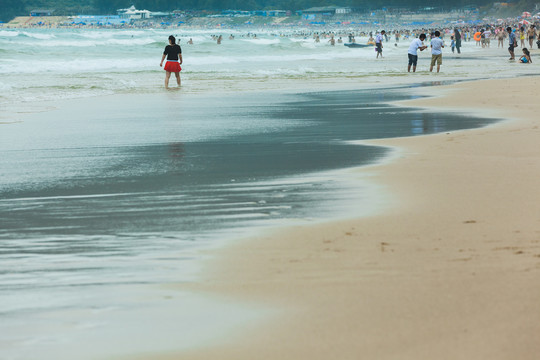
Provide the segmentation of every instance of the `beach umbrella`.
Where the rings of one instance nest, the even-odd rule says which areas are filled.
[[[523,20],[519,22],[521,23],[519,24],[528,25],[530,24],[530,22],[526,20]]]
[[[525,18],[531,17],[531,13],[529,12],[523,12],[521,16]]]

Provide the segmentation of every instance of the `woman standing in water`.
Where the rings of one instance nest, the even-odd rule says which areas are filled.
[[[169,38],[169,45],[166,46],[161,60],[160,67],[163,66],[163,62],[167,57],[167,60],[164,69],[166,71],[165,82],[165,88],[168,89],[169,80],[172,72],[174,71],[178,86],[181,84],[180,75],[182,60],[182,54],[180,46],[176,44],[176,39],[172,34]]]

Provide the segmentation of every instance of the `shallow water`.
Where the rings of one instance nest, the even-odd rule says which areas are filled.
[[[388,106],[386,102],[411,97],[404,88],[389,90],[310,93],[296,96],[274,94],[270,101],[267,93],[217,98],[185,95],[180,93],[131,97],[132,102],[118,102],[122,97],[101,100],[98,110],[94,101],[79,100],[57,110],[29,116],[24,122],[4,126],[0,138],[2,176],[0,180],[0,255],[2,259],[0,282],[1,301],[4,314],[13,311],[31,312],[43,307],[42,301],[19,301],[16,293],[54,293],[89,285],[134,284],[189,280],[182,272],[182,260],[192,259],[191,248],[225,237],[244,235],[252,228],[282,223],[288,219],[299,221],[338,218],[353,209],[357,215],[372,211],[371,188],[340,173],[344,169],[372,163],[384,157],[388,150],[378,147],[351,145],[353,140],[416,135],[481,126],[491,121],[455,115],[436,114]],[[151,259],[151,268],[142,265],[140,259]],[[170,258],[170,251],[179,253]]]
[[[429,67],[430,53],[426,51],[420,53],[418,73],[413,77],[405,73],[409,40],[404,39],[397,43],[390,41],[384,44],[384,59],[376,60],[373,48],[351,49],[339,44],[331,47],[326,39],[316,44],[313,39],[296,35],[294,30],[253,30],[258,36],[257,40],[249,37],[246,32],[233,31],[236,39],[228,40],[228,33],[221,32],[224,36],[223,44],[217,45],[210,35],[220,33],[218,29],[206,30],[112,30],[98,29],[94,30],[0,29],[0,102],[4,108],[15,113],[31,108],[42,101],[124,93],[145,93],[160,90],[163,82],[163,70],[159,67],[162,51],[171,32],[181,40],[184,58],[182,75],[184,92],[221,93],[231,91],[310,88],[319,84],[341,83],[362,87],[383,82],[385,87],[393,83],[418,83],[420,77],[457,80],[476,78],[501,77],[534,72],[537,66],[536,62],[527,66],[507,63],[507,48],[482,49],[473,42],[464,42],[462,55],[453,54],[447,46],[444,51],[442,73],[436,76],[425,72]],[[367,42],[366,38],[357,38],[358,43]],[[189,38],[193,39],[194,45],[186,45]]]

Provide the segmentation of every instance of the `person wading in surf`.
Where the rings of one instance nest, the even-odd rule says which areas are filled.
[[[182,60],[182,52],[180,46],[176,44],[176,39],[172,34],[169,38],[169,45],[166,46],[161,60],[160,67],[163,66],[163,60],[167,59],[164,69],[166,71],[165,82],[165,88],[168,89],[169,81],[171,75],[174,71],[178,86],[182,85],[181,84],[180,75]]]

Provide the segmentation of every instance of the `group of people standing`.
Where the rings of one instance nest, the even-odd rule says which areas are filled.
[[[445,46],[439,31],[432,32],[430,44],[432,54],[430,68],[431,73],[433,70],[436,63],[437,66],[437,72],[439,72],[442,64],[442,50]],[[423,32],[419,37],[413,40],[410,45],[408,51],[408,72],[413,71],[415,73],[418,59],[418,51],[422,51],[429,47],[423,43],[427,37]],[[510,54],[510,60],[515,60],[515,48],[518,47],[518,39],[515,30],[510,26],[506,28],[506,33],[508,34],[509,44],[508,50]],[[460,54],[461,42],[461,35],[457,27],[451,37],[451,42],[452,52],[454,52],[454,47]],[[527,64],[532,62],[530,51],[526,48],[522,47],[523,55],[519,58],[519,62]],[[531,35],[528,42],[532,43],[534,39],[533,35]],[[377,51],[379,54],[379,47],[377,47]],[[534,30],[534,25],[530,27]],[[384,30],[380,33],[384,34]]]
[[[416,69],[418,60],[418,51],[424,51],[427,47],[424,43],[427,37],[425,33],[421,33],[419,37],[412,40],[408,49],[408,72],[412,71],[416,73]],[[445,47],[444,42],[441,38],[441,33],[437,30],[431,34],[431,41],[432,57],[430,67],[430,72],[432,72],[436,64],[437,66],[437,72],[440,72],[440,67],[442,64],[442,48]],[[456,48],[458,53],[461,53],[461,35],[458,29],[456,27],[452,36],[451,35],[452,43],[451,41],[452,53]],[[383,40],[386,32],[383,30],[376,35],[375,42],[377,55],[376,57],[382,56]]]
[[[526,33],[531,47],[537,35],[535,26],[531,25],[527,31],[522,26],[518,31],[509,26],[504,31],[499,27],[495,33],[500,45],[507,35],[509,43],[508,49],[510,56],[510,60],[515,60],[515,48],[518,47],[518,33],[521,43],[523,55],[518,59],[522,63],[532,63],[530,52],[524,45],[524,34]],[[160,67],[166,59],[164,70],[166,71],[165,82],[165,88],[169,87],[170,74],[174,73],[179,87],[181,83],[180,74],[182,61],[182,51],[180,46],[176,43],[176,39],[172,34],[169,38],[169,45],[166,46],[161,60]],[[437,30],[431,33],[430,45],[432,54],[430,68],[431,73],[435,67],[439,73],[442,63],[442,50],[445,46],[443,39],[441,37],[441,32]],[[418,61],[418,51],[423,51],[429,47],[423,43],[427,38],[426,34],[422,33],[416,38],[412,40],[408,49],[408,72],[413,71],[415,73]],[[454,28],[451,37],[451,41],[450,45],[452,52],[461,53],[462,35],[458,28]],[[383,42],[389,40],[384,29],[376,35],[374,40],[376,53],[376,58],[382,57],[383,49]],[[484,33],[484,39],[492,35],[491,31],[487,31],[482,29],[481,34]],[[334,34],[331,34],[331,45],[335,45]],[[218,36],[217,41],[218,45],[222,37]],[[399,38],[396,34],[396,46]],[[348,37],[353,38],[352,33]],[[188,43],[192,43],[191,38]],[[234,39],[232,34],[230,38]],[[341,38],[337,42],[341,42]],[[540,39],[540,32],[538,38]]]
[[[422,51],[427,49],[427,45],[424,45],[424,40],[426,40],[426,34],[420,34],[420,36],[412,41],[409,47],[408,52],[408,72],[410,72],[412,67],[413,72],[416,72],[417,63],[418,59],[418,51]],[[442,64],[442,48],[445,48],[444,43],[440,36],[441,35],[439,31],[435,31],[434,36],[431,40],[432,57],[430,67],[430,72],[432,72],[436,63],[437,66],[437,72],[439,72]]]

